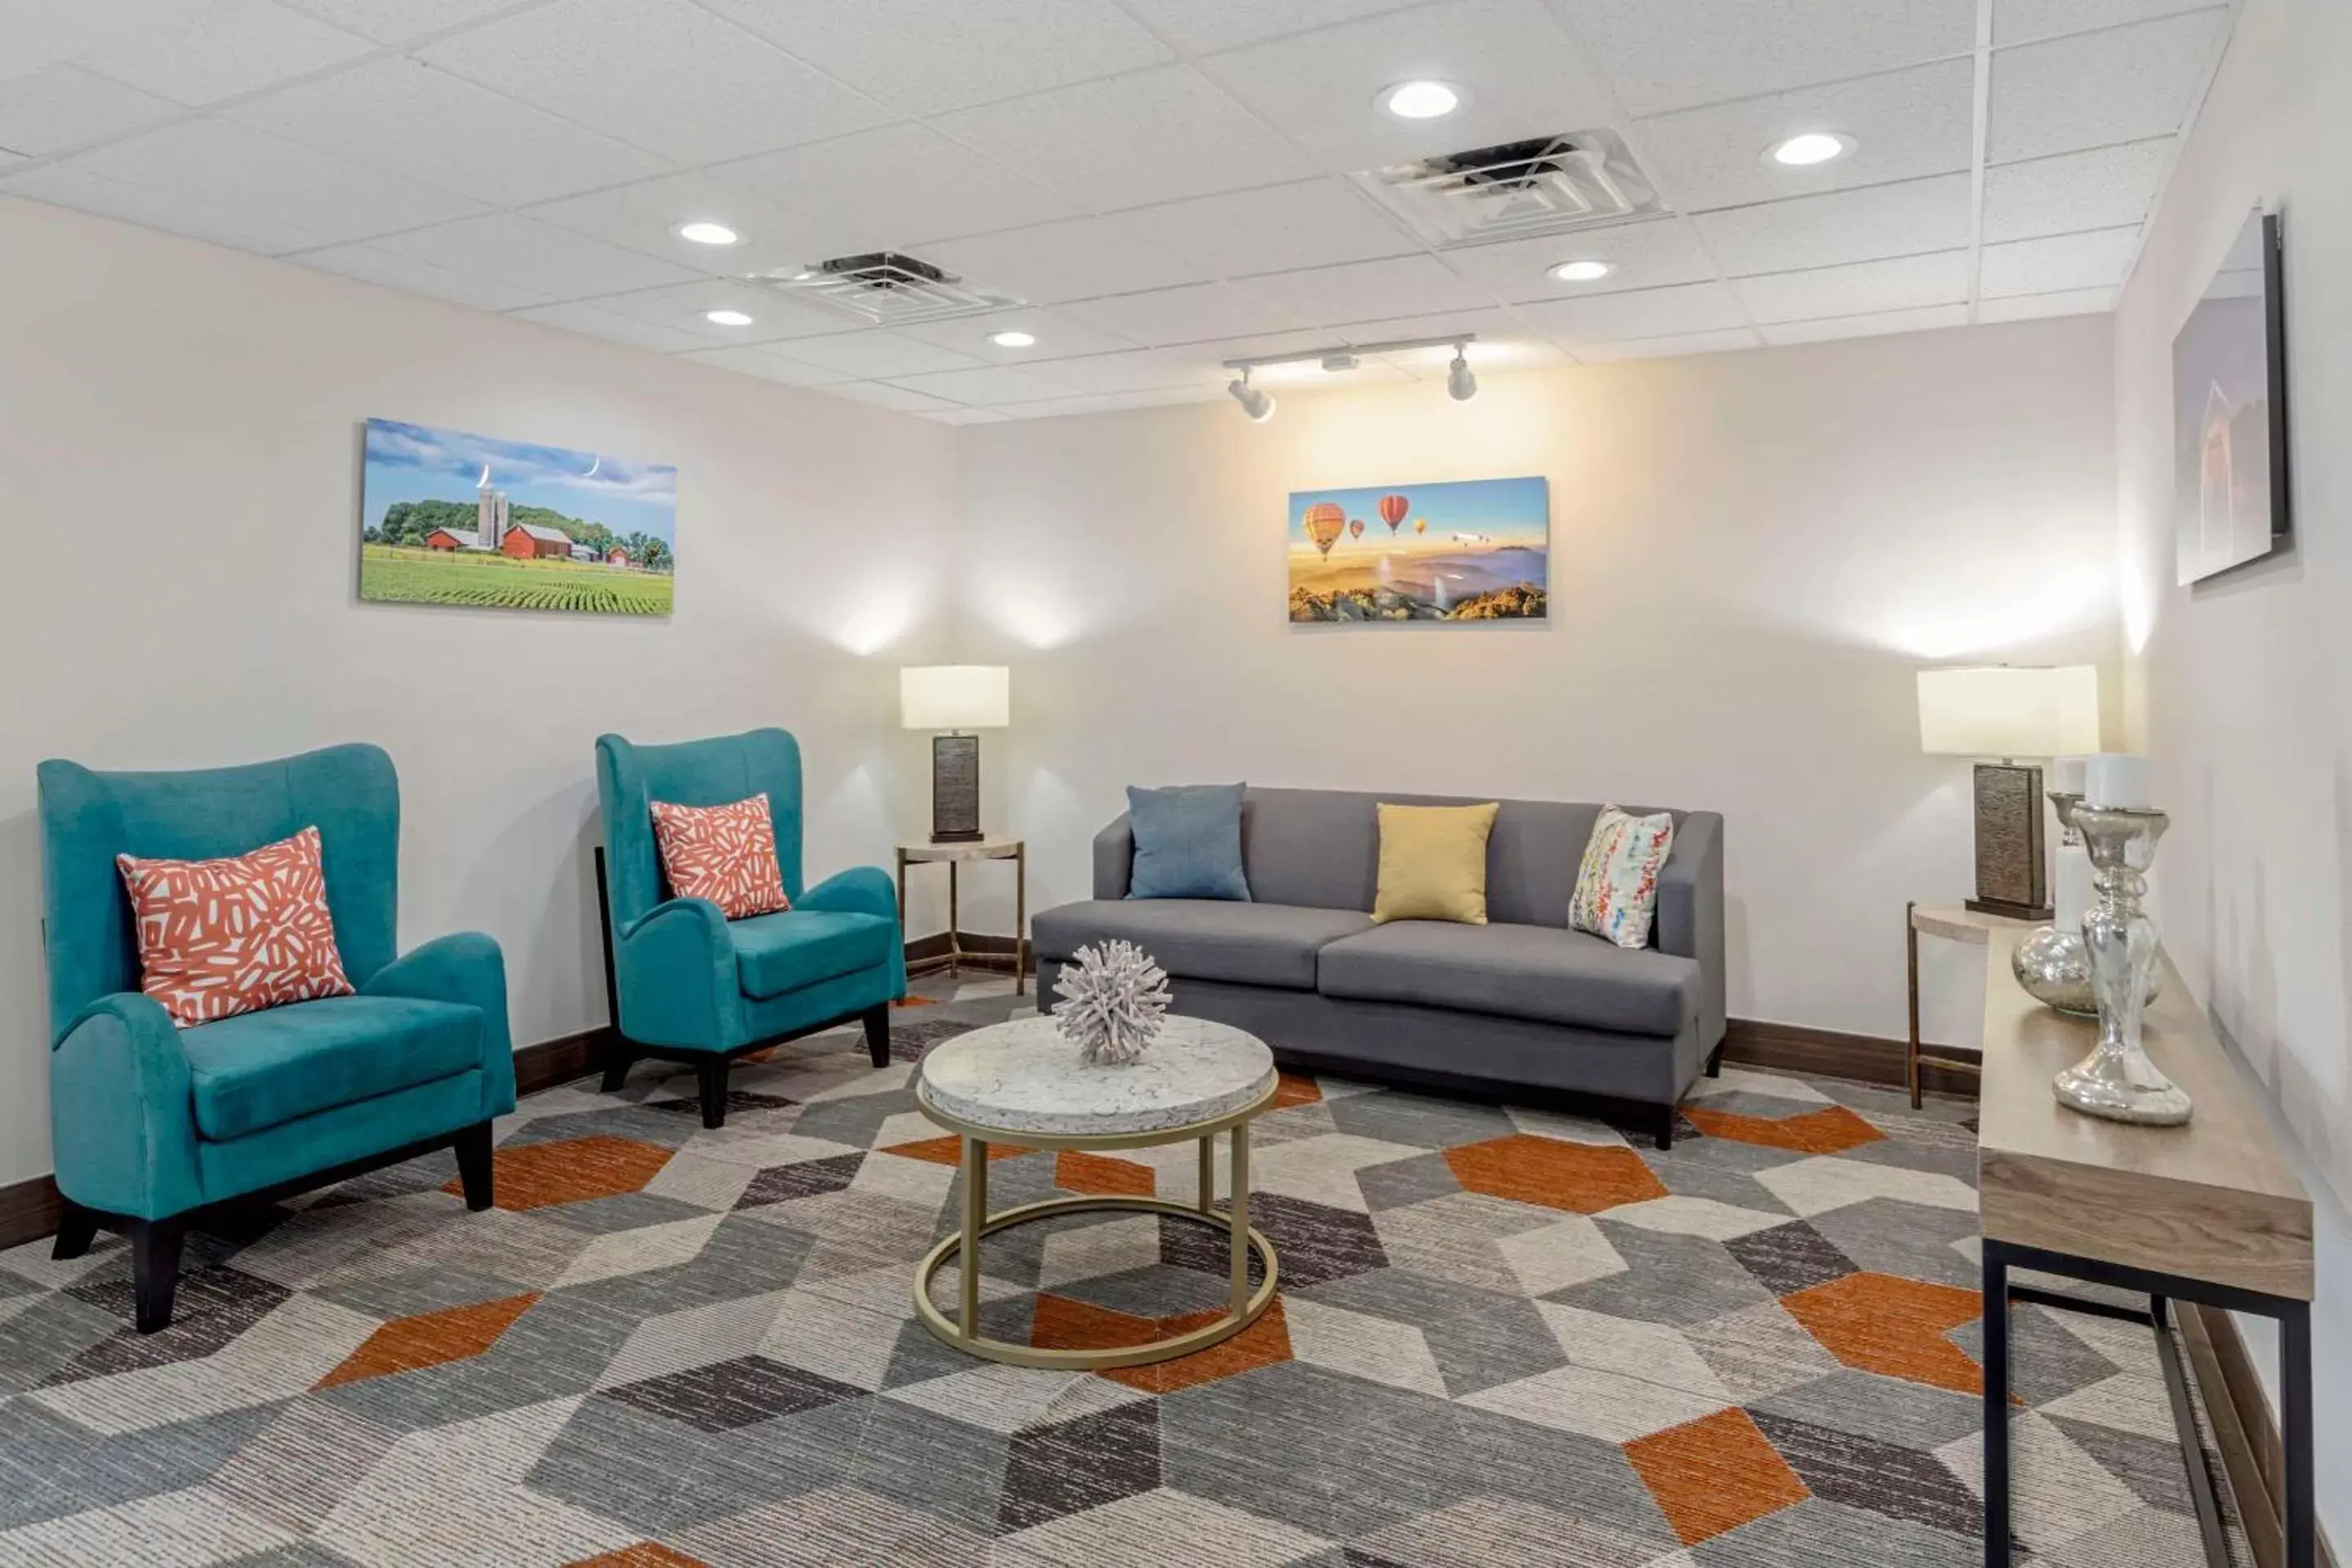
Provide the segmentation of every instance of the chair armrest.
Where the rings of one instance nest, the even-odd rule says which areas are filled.
[[[1702,1045],[1710,1051],[1724,1035],[1727,1009],[1727,989],[1723,842],[1723,820],[1719,813],[1688,812],[1677,829],[1667,860],[1659,872],[1654,943],[1663,952],[1696,960],[1700,967],[1702,985],[1700,1022]]]
[[[733,944],[722,911],[709,900],[679,898],[658,904],[618,932],[614,961],[622,1016],[614,1021],[626,1037],[643,1044],[716,1050],[740,1044],[740,993]]]
[[[1129,816],[1124,813],[1095,836],[1093,842],[1093,898],[1099,900],[1117,900],[1126,899],[1130,886],[1134,847]]]
[[[513,1055],[502,952],[496,940],[482,932],[462,932],[434,939],[385,965],[360,987],[362,994],[403,997],[471,1005],[484,1015],[481,1047],[485,1119],[511,1111],[515,1102]]]
[[[898,917],[895,887],[888,874],[875,867],[856,867],[843,871],[807,889],[793,908],[803,910],[862,913],[879,916],[894,922],[889,965],[891,973],[891,1000],[902,999],[907,993],[907,984],[903,930],[897,927]]]
[[[80,1010],[51,1051],[50,1090],[56,1180],[65,1195],[86,1207],[149,1220],[167,1217],[205,1202],[189,1068],[173,1020],[160,1004],[141,993],[118,993],[100,997]]]

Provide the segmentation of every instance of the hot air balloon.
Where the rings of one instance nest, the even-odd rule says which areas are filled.
[[[1378,503],[1379,515],[1390,527],[1393,535],[1409,510],[1409,500],[1404,495],[1391,494],[1382,497]]]
[[[1331,548],[1345,527],[1346,520],[1343,510],[1334,503],[1325,502],[1309,506],[1303,517],[1303,523],[1307,535],[1321,554],[1327,558]]]
[[[1416,518],[1414,524],[1416,534],[1425,533],[1427,526],[1426,518]]]
[[[1349,530],[1351,539],[1360,539],[1364,530],[1364,524],[1361,519],[1353,519],[1349,525]]]

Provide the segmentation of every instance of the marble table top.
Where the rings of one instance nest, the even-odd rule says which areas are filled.
[[[1060,1036],[1049,1016],[1032,1015],[956,1037],[929,1049],[920,1064],[919,1098],[956,1121],[1003,1132],[1069,1137],[1114,1136],[1163,1131],[1210,1121],[1237,1111],[1265,1095],[1277,1078],[1271,1053],[1262,1041],[1242,1030],[1205,1020],[1172,1016],[1139,1061],[1118,1066],[1085,1066],[1077,1047]]]

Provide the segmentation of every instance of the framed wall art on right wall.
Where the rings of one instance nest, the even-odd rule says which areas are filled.
[[[2176,464],[2177,582],[2185,586],[2271,554],[2284,545],[2291,532],[2281,227],[2277,214],[2252,214],[2172,344]]]

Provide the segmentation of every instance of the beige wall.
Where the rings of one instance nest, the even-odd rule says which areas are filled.
[[[593,736],[606,730],[671,740],[775,722],[797,731],[805,750],[810,873],[887,859],[896,833],[923,819],[920,746],[895,729],[895,665],[945,653],[941,600],[955,451],[952,429],[27,203],[0,200],[0,512],[9,556],[0,647],[12,678],[0,712],[0,1184],[49,1169],[33,764],[50,754],[105,766],[194,766],[251,760],[337,741],[372,739],[394,754],[404,790],[401,924],[404,943],[461,927],[488,929],[505,945],[518,1044],[583,1030],[605,1016],[593,910]],[[679,469],[679,611],[665,622],[358,605],[353,590],[359,428],[374,415],[675,463]],[[461,678],[488,662],[537,672],[527,703]]]
[[[2352,1476],[2352,543],[2345,531],[2352,511],[2352,9],[2338,0],[2244,0],[2236,31],[2157,217],[2117,320],[2117,393],[2131,740],[2150,752],[2172,827],[2158,855],[2158,887],[2165,938],[2189,979],[2271,1095],[2319,1199],[2322,1285],[2315,1326],[2321,1475]],[[2173,586],[2170,342],[2249,210],[2260,203],[2284,209],[2292,460],[2297,541],[2288,553],[2189,590]],[[2352,1544],[2352,1515],[2339,1491],[2325,1499],[2338,1551]],[[2248,1337],[2265,1352],[2272,1336],[2257,1328]]]
[[[1905,1026],[1900,914],[1907,899],[1958,898],[1971,883],[1968,764],[1918,753],[1914,670],[1935,660],[2102,661],[2116,683],[2110,325],[2091,318],[1501,377],[1464,405],[1433,384],[1285,398],[1273,421],[1253,426],[1229,403],[969,428],[963,453],[961,514],[966,654],[1015,666],[1013,726],[987,743],[997,804],[1033,844],[1032,908],[1087,896],[1089,837],[1122,807],[1125,784],[1220,779],[1716,807],[1727,816],[1732,1012],[1741,1016],[1892,1037]],[[1290,489],[1543,474],[1552,489],[1550,624],[1296,628],[1286,622],[1284,513]],[[1965,1011],[1981,981],[1975,954],[1932,956],[1961,970]]]

